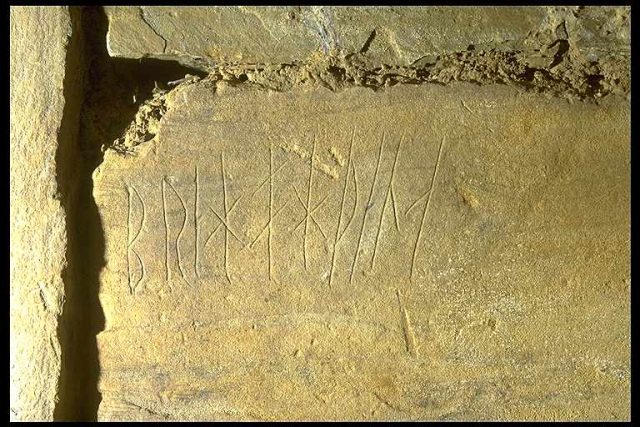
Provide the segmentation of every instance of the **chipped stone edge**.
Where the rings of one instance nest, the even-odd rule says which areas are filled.
[[[497,84],[509,85],[542,95],[559,97],[568,101],[597,102],[608,96],[630,96],[630,73],[609,75],[605,70],[621,66],[618,61],[613,64],[585,63],[575,60],[568,50],[556,59],[554,66],[548,68],[531,66],[521,52],[511,52],[494,49],[487,51],[463,51],[440,56],[433,62],[418,66],[390,66],[368,67],[362,54],[337,54],[325,55],[320,52],[315,56],[305,61],[298,61],[287,64],[226,64],[208,67],[209,75],[203,79],[190,75],[169,84],[176,87],[164,90],[155,89],[150,99],[142,103],[134,119],[123,135],[103,150],[113,149],[122,154],[132,154],[135,146],[153,139],[161,119],[169,107],[165,99],[170,92],[199,81],[213,87],[220,83],[260,90],[281,92],[290,91],[300,87],[310,89],[321,87],[337,92],[355,87],[364,87],[377,91],[399,84],[434,84],[447,85],[454,82],[466,82],[480,85]]]

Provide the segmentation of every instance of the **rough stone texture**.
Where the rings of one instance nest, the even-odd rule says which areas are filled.
[[[90,9],[80,32],[78,8],[17,7],[11,9],[10,248],[10,416],[11,420],[93,419],[102,392],[99,419],[245,419],[629,419],[629,195],[630,7],[401,8],[397,7],[111,7]],[[86,64],[89,83],[80,121],[81,81]],[[108,149],[92,184],[89,174],[102,158],[100,143]],[[74,145],[81,120],[82,158]]]
[[[186,81],[167,94],[157,93],[142,109],[126,136],[107,152],[95,175],[94,194],[104,226],[106,266],[102,272],[100,296],[107,324],[98,337],[101,370],[99,420],[322,419],[604,419],[627,420],[630,412],[629,299],[629,103],[624,97],[610,96],[598,104],[549,99],[501,85],[479,87],[469,84],[398,86],[379,91],[357,86],[334,92],[323,88],[271,92],[244,86],[233,87],[212,78]]]
[[[206,63],[284,63],[307,58],[317,51],[343,50],[349,52],[366,52],[373,62],[398,65],[410,65],[425,57],[436,57],[445,53],[464,51],[472,44],[476,50],[497,47],[508,49],[533,49],[550,44],[557,40],[569,39],[594,62],[614,49],[629,53],[629,7],[349,7],[141,7],[113,6],[106,9],[110,22],[108,45],[110,55],[130,58],[155,57],[200,58]]]
[[[340,79],[366,86],[366,77],[393,82],[431,81],[443,84],[458,80],[482,83],[515,83],[521,86],[562,96],[599,97],[609,93],[628,94],[630,89],[630,7],[183,7],[106,7],[109,20],[108,49],[114,57],[135,58],[149,57],[176,60],[193,68],[216,73],[223,78],[259,83],[275,90],[288,90],[291,82],[329,85]]]
[[[12,7],[10,14],[10,205],[10,411],[11,420],[53,420],[58,398],[62,359],[59,325],[65,298],[66,257],[68,236],[63,198],[69,193],[70,171],[60,165],[72,163],[73,126],[64,125],[69,107],[65,81],[73,27],[68,7]]]

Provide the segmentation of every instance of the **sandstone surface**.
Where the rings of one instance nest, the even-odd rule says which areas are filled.
[[[10,420],[330,420],[629,420],[630,412],[630,7],[106,7],[11,7],[10,15]]]
[[[109,19],[108,47],[111,56],[132,58],[159,57],[180,59],[197,66],[220,63],[284,63],[305,59],[317,51],[329,52],[337,50],[366,53],[376,63],[409,66],[422,59],[434,59],[439,55],[467,50],[469,46],[479,49],[539,50],[558,40],[569,40],[593,61],[613,51],[629,53],[629,7],[395,7],[381,6],[359,7],[281,7],[259,6],[217,7],[148,7],[110,6],[105,8]]]
[[[249,82],[280,91],[305,83],[332,87],[344,80],[366,86],[399,83],[464,81],[485,84],[499,83],[514,84],[565,97],[593,98],[613,93],[626,96],[630,89],[630,9],[626,7],[275,7],[128,7],[114,6],[105,8],[109,23],[107,42],[109,53],[114,57],[138,59],[153,58],[175,61],[233,82]]]
[[[65,120],[74,120],[78,100],[69,99],[78,74],[69,76],[67,70],[76,62],[68,57],[74,28],[68,7],[12,7],[10,13],[10,298],[10,418],[17,421],[52,421],[58,403],[62,358],[60,323],[65,299],[65,279],[69,274],[67,267],[67,217],[63,199],[71,192],[72,174],[68,167],[73,161],[74,126],[64,125]]]
[[[274,92],[209,80],[188,80],[166,94],[157,95],[146,115],[113,147],[94,174],[94,194],[104,228],[106,265],[101,276],[100,298],[107,323],[98,337],[101,372],[100,420],[467,419],[533,420],[628,419],[630,407],[629,301],[629,102],[621,97],[608,97],[600,103],[571,103],[496,85],[401,85],[377,91],[358,86],[335,92],[322,88]]]

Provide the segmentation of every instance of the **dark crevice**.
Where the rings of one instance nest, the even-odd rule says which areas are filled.
[[[558,45],[558,49],[556,54],[554,56],[554,61],[550,64],[549,69],[553,68],[564,60],[565,55],[569,50],[570,46],[568,40],[558,40],[552,44],[550,48]]]
[[[82,261],[78,256],[83,250],[76,225],[82,216],[77,208],[82,195],[83,173],[78,149],[79,137],[79,124],[83,99],[86,42],[82,26],[82,9],[72,6],[69,10],[72,28],[67,45],[63,91],[65,103],[58,138],[58,149],[56,159],[56,173],[59,195],[65,214],[67,242],[66,257],[66,266],[62,276],[64,284],[65,298],[62,315],[58,324],[58,336],[61,347],[61,368],[58,389],[58,400],[53,414],[54,420],[68,420],[91,419],[90,410],[86,404],[96,386],[91,378],[91,373],[97,360],[97,350],[88,319],[101,311],[99,304],[92,294],[92,283],[83,279],[81,268]]]
[[[98,388],[100,374],[97,335],[104,329],[105,317],[99,300],[100,274],[105,264],[105,237],[98,209],[94,199],[92,174],[103,160],[103,147],[111,146],[133,120],[141,104],[152,95],[154,88],[170,89],[169,82],[183,78],[187,74],[200,75],[204,74],[173,62],[147,58],[139,60],[111,58],[106,47],[108,23],[103,7],[73,7],[74,32],[73,41],[78,46],[69,44],[66,79],[77,84],[65,84],[65,109],[70,109],[63,122],[70,128],[59,140],[72,140],[73,146],[58,150],[63,154],[58,156],[60,189],[67,216],[68,241],[67,258],[68,264],[64,274],[66,302],[59,328],[63,358],[58,402],[54,419],[68,421],[96,421],[101,397]],[[77,94],[67,92],[77,86]],[[84,82],[80,89],[78,81]]]
[[[103,327],[104,321],[102,309],[98,297],[99,284],[98,279],[104,261],[104,249],[102,231],[95,206],[91,202],[91,169],[83,150],[82,117],[87,95],[91,90],[90,67],[92,45],[94,34],[87,30],[86,17],[83,8],[70,8],[74,24],[74,37],[82,40],[82,50],[75,53],[77,67],[69,67],[73,61],[68,59],[65,80],[82,80],[84,93],[75,94],[82,109],[77,116],[67,119],[74,121],[77,140],[73,157],[59,160],[59,167],[65,170],[73,170],[76,175],[74,180],[75,186],[74,196],[68,199],[65,207],[67,226],[67,274],[65,278],[65,291],[66,299],[63,318],[60,324],[62,351],[62,366],[59,389],[59,399],[53,419],[61,421],[91,421],[96,419],[100,396],[98,391],[99,365],[96,335]],[[69,104],[71,98],[65,91],[65,105]],[[72,50],[68,49],[69,55],[74,55]]]
[[[372,43],[376,36],[376,30],[374,29],[369,36],[360,50],[361,55],[362,54],[366,53],[369,49]]]

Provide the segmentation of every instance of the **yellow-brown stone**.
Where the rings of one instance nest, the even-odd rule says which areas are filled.
[[[125,419],[355,419],[628,419],[629,410],[629,103],[614,97],[599,105],[550,99],[501,86],[399,86],[376,92],[362,87],[333,92],[323,89],[279,93],[215,85],[206,81],[184,83],[169,93],[155,138],[124,151],[108,150],[95,176],[94,193],[104,225],[107,259],[100,296],[107,322],[99,338],[102,401],[98,417],[104,420]]]

